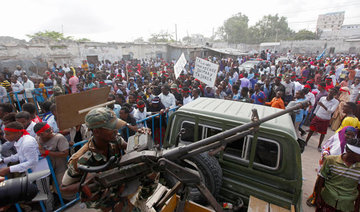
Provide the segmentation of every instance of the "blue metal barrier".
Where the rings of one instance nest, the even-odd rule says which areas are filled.
[[[39,114],[39,111],[37,105],[41,105],[39,104],[41,103],[48,100],[48,98],[50,98],[52,94],[50,94],[52,87],[45,87],[41,88],[36,88],[31,91],[32,97],[33,95],[33,100],[36,106],[37,113]],[[19,111],[23,111],[22,110],[18,95],[23,95],[23,97],[26,102],[30,102],[28,97],[26,96],[26,92],[22,93],[18,92],[13,92],[13,99],[12,96],[8,93],[7,95],[8,101],[11,105],[13,102],[18,106]],[[46,98],[45,99],[43,95],[45,90],[46,94]],[[4,101],[5,100],[1,99],[1,102],[4,103]]]
[[[160,147],[162,147],[162,115],[159,113],[146,117],[145,119],[140,120],[136,122],[137,124],[142,123],[146,123],[146,121],[151,119],[152,124],[151,128],[152,132],[152,137],[154,141],[155,139],[155,132],[154,130],[155,126],[154,122],[154,118],[159,117],[159,121],[160,121],[159,125],[160,129],[159,131]],[[177,107],[169,109],[169,112],[166,113],[166,124],[167,124],[169,116],[169,113],[177,110],[180,107]],[[129,138],[129,133],[128,136]]]

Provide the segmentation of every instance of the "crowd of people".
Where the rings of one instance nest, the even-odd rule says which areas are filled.
[[[156,143],[160,143],[165,133],[166,124],[165,115],[170,110],[188,104],[200,97],[215,98],[244,102],[282,109],[304,101],[309,101],[309,106],[296,111],[292,114],[295,130],[298,138],[307,144],[315,133],[320,134],[318,149],[323,155],[321,164],[328,164],[325,159],[328,155],[340,155],[347,151],[357,153],[356,144],[351,144],[347,147],[347,141],[356,139],[360,125],[360,108],[358,103],[360,90],[360,57],[353,55],[341,55],[328,58],[321,58],[287,55],[288,60],[276,62],[276,56],[269,51],[264,51],[259,56],[251,57],[247,56],[222,58],[210,57],[204,59],[220,65],[214,87],[210,87],[194,77],[195,62],[189,60],[179,77],[175,78],[174,70],[175,60],[167,61],[161,59],[123,60],[111,62],[107,60],[92,64],[85,61],[78,67],[54,64],[46,71],[43,77],[30,79],[20,65],[13,73],[6,69],[0,75],[0,84],[1,154],[2,160],[7,166],[0,169],[0,176],[18,176],[37,165],[39,155],[50,156],[56,175],[57,181],[61,182],[67,167],[67,157],[75,152],[69,148],[75,143],[91,138],[93,131],[85,124],[60,131],[57,125],[56,96],[77,93],[109,86],[111,90],[107,99],[116,103],[107,106],[120,119],[127,123],[119,130],[124,141],[143,127],[148,127],[153,130]],[[309,205],[317,204],[318,208],[330,207],[345,211],[352,207],[334,202],[332,198],[338,198],[343,195],[354,201],[360,174],[347,181],[346,189],[340,190],[338,195],[327,191],[326,196],[319,196],[318,190],[308,201]],[[327,184],[328,176],[335,172],[327,166],[321,170],[319,183],[328,190],[337,189],[338,184]],[[250,60],[262,61],[248,71],[242,69],[241,64]],[[330,126],[336,133],[329,141],[323,142]],[[360,173],[359,162],[355,159],[349,162],[356,165],[347,168]],[[48,178],[44,191],[48,194],[55,192]],[[55,199],[50,197],[46,208],[52,211]],[[147,117],[156,114],[162,114],[156,117],[153,126],[151,120],[142,121]],[[65,199],[74,198],[63,194]],[[304,130],[304,126],[309,126],[309,130]]]

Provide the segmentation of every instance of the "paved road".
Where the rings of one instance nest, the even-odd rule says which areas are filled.
[[[319,135],[313,135],[309,142],[309,143],[302,155],[303,182],[302,207],[304,212],[314,212],[316,208],[312,207],[308,207],[306,204],[307,197],[311,194],[317,177],[318,161],[320,157],[320,153],[318,152],[317,148],[319,137]],[[79,203],[70,208],[65,211],[70,212],[85,211],[90,212],[101,211],[97,210],[88,209]],[[329,128],[328,133],[325,137],[324,142],[335,133]]]
[[[302,185],[303,190],[302,199],[302,207],[304,212],[311,212],[315,211],[315,207],[309,207],[306,205],[306,201],[309,196],[312,192],[314,187],[317,176],[317,171],[319,167],[318,162],[320,158],[320,154],[317,149],[317,147],[319,139],[319,135],[313,135],[308,144],[308,145],[302,155],[303,187]],[[335,133],[329,128],[328,131],[327,135],[325,137],[324,142]]]

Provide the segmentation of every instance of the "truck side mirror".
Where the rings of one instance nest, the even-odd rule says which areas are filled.
[[[185,128],[181,128],[178,134],[176,139],[176,143],[175,146],[178,146],[181,136],[185,134],[186,133],[186,129]]]

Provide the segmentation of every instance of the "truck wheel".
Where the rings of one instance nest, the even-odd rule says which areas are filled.
[[[220,190],[222,183],[222,170],[216,158],[212,156],[208,155],[208,152],[204,152],[185,160],[184,165],[188,168],[193,169],[199,171],[201,180],[213,195],[216,198]],[[201,194],[199,190],[195,187],[190,188],[189,199],[200,204],[207,204],[207,200]],[[175,185],[178,180],[168,174],[163,174],[167,185],[171,187]]]

